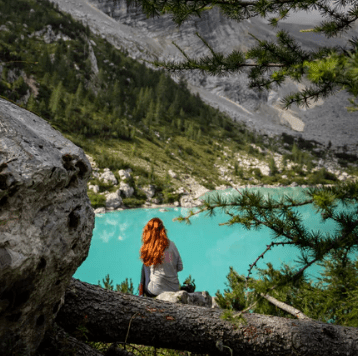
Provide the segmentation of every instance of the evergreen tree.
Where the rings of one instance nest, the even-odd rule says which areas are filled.
[[[156,106],[153,100],[150,103],[149,107],[146,114],[145,120],[145,124],[150,128],[152,124],[155,119],[156,111]]]
[[[226,225],[242,224],[246,229],[258,229],[264,226],[272,230],[272,241],[249,267],[247,276],[236,277],[228,274],[231,290],[227,290],[226,297],[220,296],[222,305],[236,310],[253,309],[257,312],[285,316],[281,309],[269,307],[262,308],[262,302],[275,291],[276,299],[305,311],[310,317],[326,321],[341,323],[345,325],[357,326],[358,309],[357,305],[358,295],[357,273],[358,263],[356,252],[358,248],[358,182],[352,182],[331,187],[307,189],[305,198],[295,199],[287,196],[277,199],[244,190],[229,199],[218,194],[206,197],[200,210],[190,213],[185,217],[180,216],[177,220],[190,222],[190,216],[204,212],[211,214],[219,208],[224,210],[230,217]],[[250,276],[260,260],[270,250],[278,246],[295,246],[301,251],[297,266],[290,268],[283,266],[280,270],[276,270],[268,263],[268,270],[259,270],[261,278],[255,280]],[[312,203],[317,210],[317,217],[326,223],[335,223],[335,230],[326,233],[309,229],[305,224],[304,217],[297,212],[295,208]],[[306,272],[314,263],[321,263],[325,268],[322,279],[316,284],[306,281]]]
[[[84,98],[84,90],[82,82],[80,82],[77,88],[75,95],[75,104],[77,107],[80,106]]]
[[[34,112],[36,111],[36,101],[32,92],[31,94],[26,105],[27,110]]]
[[[278,171],[275,161],[273,157],[272,156],[269,160],[269,163],[270,175],[274,176],[274,175],[278,173]]]
[[[156,125],[157,124],[159,124],[162,119],[163,121],[164,115],[164,110],[162,102],[158,97],[156,105],[155,113],[154,117]]]
[[[49,73],[51,73],[53,68],[52,64],[48,51],[47,47],[45,47],[45,49],[42,54],[39,60],[39,65],[42,70],[44,74]]]
[[[63,94],[63,89],[62,80],[53,91],[50,98],[49,107],[50,111],[55,114],[56,113],[58,113],[61,108],[61,102]]]

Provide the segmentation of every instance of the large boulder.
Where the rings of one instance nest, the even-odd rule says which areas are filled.
[[[189,293],[183,290],[176,292],[164,292],[158,295],[156,299],[169,302],[200,306],[210,308],[217,308],[219,307],[216,302],[210,295],[207,291],[199,292]]]
[[[132,169],[129,168],[129,169],[124,170],[122,169],[118,171],[118,173],[120,177],[121,180],[128,179],[132,178],[131,177]]]
[[[106,208],[110,210],[116,209],[122,206],[123,202],[121,196],[120,197],[120,192],[119,188],[116,192],[110,193],[109,193],[105,196],[106,200]]]
[[[14,355],[32,355],[42,340],[45,332],[53,322],[63,302],[64,292],[76,270],[86,258],[89,250],[94,222],[94,214],[87,195],[87,181],[91,173],[91,166],[83,151],[65,138],[42,119],[31,113],[0,98],[0,355],[4,350]]]
[[[105,168],[103,173],[99,175],[99,179],[104,181],[104,182],[108,184],[109,183],[114,184],[112,185],[117,185],[118,183],[118,182],[114,174],[107,168]]]
[[[132,187],[128,184],[121,181],[120,184],[120,188],[119,186],[120,191],[122,191],[126,198],[127,198],[131,197],[134,193],[134,188]]]
[[[140,190],[141,190],[145,193],[148,200],[154,197],[156,190],[154,185],[146,185],[148,186],[141,187]]]

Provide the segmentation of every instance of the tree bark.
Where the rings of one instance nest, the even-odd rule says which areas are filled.
[[[310,320],[296,320],[251,313],[242,314],[247,323],[237,326],[220,318],[223,311],[200,307],[177,304],[105,290],[100,287],[73,279],[66,292],[65,302],[55,321],[71,334],[75,332],[78,326],[85,326],[88,330],[87,336],[89,340],[107,342],[123,342],[202,353],[208,353],[212,355],[230,355],[229,347],[234,355],[257,356],[282,356],[286,355],[323,356],[329,355],[342,356],[358,356],[358,328],[337,326]]]

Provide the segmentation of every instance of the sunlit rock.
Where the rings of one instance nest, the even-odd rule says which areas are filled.
[[[32,355],[41,342],[45,332],[52,323],[63,302],[64,292],[72,276],[79,266],[87,257],[94,225],[94,214],[87,195],[87,182],[91,173],[91,167],[83,151],[61,135],[47,123],[32,113],[0,98],[0,355],[5,351],[12,355]]]

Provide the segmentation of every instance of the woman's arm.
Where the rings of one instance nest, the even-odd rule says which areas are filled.
[[[181,257],[177,248],[175,244],[173,242],[173,251],[175,255],[177,262],[176,266],[177,270],[177,272],[182,271],[183,269],[183,263]]]

